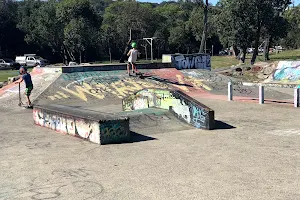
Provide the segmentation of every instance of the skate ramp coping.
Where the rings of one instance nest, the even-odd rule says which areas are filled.
[[[208,107],[202,104],[196,100],[182,92],[177,90],[157,89],[144,89],[126,97],[122,101],[122,107],[124,111],[130,111],[148,108],[157,108],[166,109],[173,113],[176,117],[197,128],[201,129],[205,129],[209,130],[214,129],[215,122],[214,117],[214,111]]]
[[[97,71],[108,71],[123,70],[127,70],[127,64],[125,63],[115,63],[111,64],[96,64],[84,65],[64,66],[52,66],[46,67],[42,69],[37,69],[37,71],[59,71],[62,73],[84,72]],[[154,69],[169,68],[173,68],[173,66],[169,63],[138,63],[136,64],[138,69]]]
[[[129,118],[125,116],[119,116],[115,114],[101,113],[90,110],[81,109],[79,108],[62,105],[50,104],[52,105],[35,105],[33,109],[33,114],[34,124],[51,129],[56,131],[62,133],[82,138],[94,143],[101,144],[119,143],[126,142],[130,142],[131,138],[131,133],[129,129]]]

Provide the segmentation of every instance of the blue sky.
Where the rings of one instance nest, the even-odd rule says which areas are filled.
[[[139,0],[137,1],[146,2],[151,2],[158,3],[162,2],[162,0]],[[209,4],[210,3],[215,5],[218,1],[219,0],[209,0]],[[298,5],[300,2],[300,0],[294,0],[295,5]]]

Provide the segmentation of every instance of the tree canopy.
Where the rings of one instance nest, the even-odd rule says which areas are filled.
[[[159,4],[133,1],[91,0],[65,0],[61,1],[53,0],[44,1],[36,0],[13,1],[9,0],[0,0],[0,57],[13,57],[19,54],[28,53],[36,53],[54,62],[107,60],[110,53],[113,59],[119,59],[130,36],[132,40],[136,41],[142,53],[142,57],[146,57],[149,50],[149,45],[143,38],[155,37],[154,44],[154,58],[160,58],[162,53],[196,53],[200,51],[210,52],[214,44],[214,53],[218,53],[223,48],[233,47],[245,56],[247,49],[252,46],[256,49],[251,62],[255,61],[259,45],[264,42],[266,50],[273,45],[283,44],[287,48],[299,48],[300,7],[289,7],[291,0],[220,0],[216,6],[208,4],[206,0],[184,0],[163,2]],[[203,44],[203,38],[207,41]]]

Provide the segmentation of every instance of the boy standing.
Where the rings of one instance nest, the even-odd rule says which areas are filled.
[[[127,55],[129,58],[128,57],[127,71],[130,77],[131,73],[130,75],[130,64],[132,67],[132,73],[135,74],[133,73],[138,73],[138,72],[135,65],[137,64],[135,63],[137,59],[138,54],[138,50],[136,49],[137,45],[134,41],[131,45],[132,47],[132,48],[127,54]]]
[[[26,88],[25,93],[27,101],[28,106],[25,108],[32,108],[32,105],[29,97],[30,97],[31,92],[33,89],[33,85],[32,81],[31,76],[28,72],[27,74],[27,69],[25,67],[21,67],[20,69],[20,73],[22,76],[19,80],[14,83],[17,84],[18,84],[24,81],[25,83]]]

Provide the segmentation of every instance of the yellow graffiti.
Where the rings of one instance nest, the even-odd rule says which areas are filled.
[[[75,86],[77,92],[70,90],[71,89],[61,87],[61,89],[62,89],[67,92],[83,100],[83,101],[87,101],[87,99],[85,95],[80,86]]]
[[[59,91],[56,93],[64,98],[68,98],[71,97],[67,95],[62,92]]]
[[[182,76],[180,75],[176,75],[176,77],[179,83],[183,85],[185,84],[185,81],[184,81]],[[186,92],[189,92],[189,89],[185,86],[173,85],[176,87]]]
[[[72,89],[63,87],[60,88],[64,91],[58,91],[54,96],[47,96],[52,100],[66,98],[70,98],[70,96],[64,93],[65,92],[74,96],[84,101],[88,101],[87,95],[90,95],[99,99],[104,99],[107,94],[113,95],[119,98],[123,98],[137,91],[147,88],[155,88],[166,89],[170,87],[167,84],[158,82],[151,82],[140,80],[124,79],[108,84],[97,83],[89,84],[85,82],[82,82],[82,85],[75,85]],[[176,87],[185,92],[190,92],[189,88],[183,84],[189,84],[195,89],[203,88],[210,91],[213,89],[203,83],[202,80],[196,79],[190,76],[185,78],[180,75],[176,75],[177,81],[182,85],[177,85],[173,84],[172,86]]]
[[[189,76],[185,79],[188,81],[193,85],[193,87],[197,88],[195,89],[203,88],[209,91],[213,90],[212,89],[212,88],[204,84],[202,80],[197,79],[193,78],[195,77]]]
[[[55,100],[57,98],[53,96],[48,96],[48,98],[52,99],[50,100]]]

